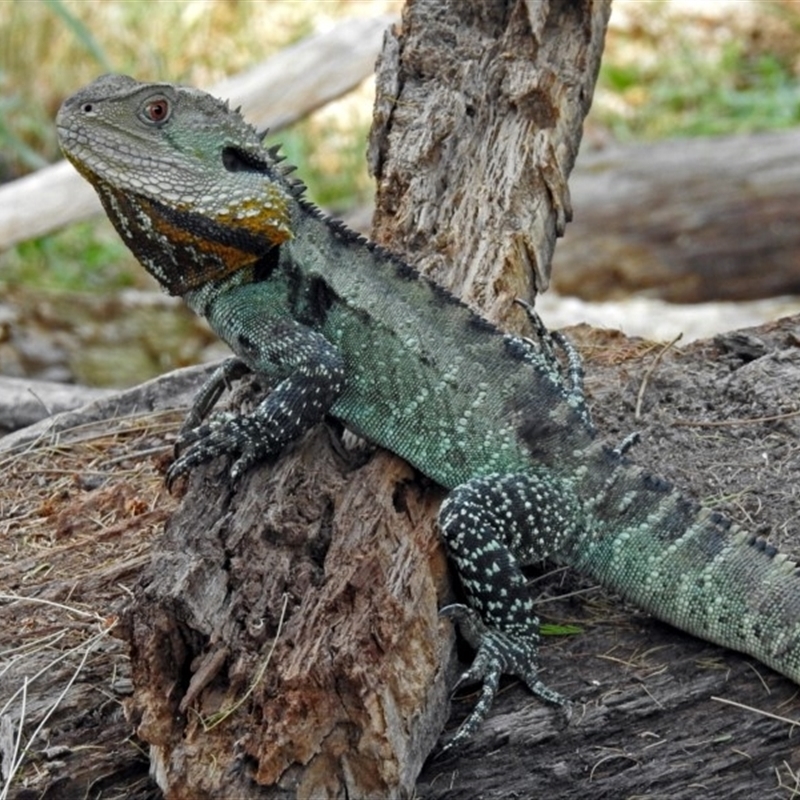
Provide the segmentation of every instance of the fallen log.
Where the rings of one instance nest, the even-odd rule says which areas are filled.
[[[148,431],[148,416],[159,417],[175,400],[184,405],[209,369],[177,372],[0,439],[4,475],[0,506],[7,510],[0,529],[0,642],[0,707],[14,733],[22,726],[29,746],[8,793],[9,800],[37,797],[83,797],[90,791],[145,800],[162,796],[148,779],[147,746],[134,734],[139,717],[125,718],[122,707],[135,712],[128,649],[108,635],[96,642],[88,668],[78,669],[81,651],[56,664],[67,645],[77,647],[104,632],[130,606],[131,588],[166,562],[186,563],[201,541],[212,567],[227,556],[225,541],[236,545],[229,572],[240,580],[242,558],[285,571],[287,539],[216,538],[218,516],[203,518],[218,490],[207,491],[208,505],[179,513],[202,521],[188,546],[159,522],[174,512],[176,502],[164,490],[152,449],[166,454],[182,414],[172,414],[168,426]],[[463,751],[427,763],[416,784],[416,796],[430,800],[543,796],[548,798],[662,796],[683,800],[752,797],[780,800],[797,788],[800,758],[792,733],[799,719],[795,685],[747,657],[704,643],[636,612],[572,573],[536,577],[544,622],[580,624],[580,635],[545,638],[542,656],[543,676],[578,703],[570,725],[513,681],[506,681],[491,715]],[[644,434],[631,456],[725,511],[740,524],[767,533],[788,552],[800,554],[797,441],[800,316],[668,351],[651,370],[659,349],[647,341],[583,327],[568,332],[587,359],[587,385],[600,434],[615,442],[635,428]],[[268,467],[251,477],[296,499],[281,508],[251,495],[245,512],[272,538],[279,529],[321,541],[333,520],[325,498],[335,483],[337,499],[345,485],[366,516],[359,523],[362,529],[385,517],[379,534],[399,558],[406,551],[408,526],[429,531],[440,494],[383,453],[353,471],[318,433],[270,477]],[[264,628],[283,620],[280,648],[263,650],[258,686],[293,667],[295,679],[326,666],[320,636],[294,647],[282,594],[266,595],[253,583],[242,588],[269,612]],[[358,551],[339,552],[331,578],[340,587],[328,608],[338,608],[342,616],[367,614],[367,595],[392,589],[392,582]],[[195,702],[220,704],[224,655],[219,642],[195,665],[197,680],[178,675]],[[208,609],[213,601],[187,579],[203,568],[199,561],[169,590],[175,607]],[[379,625],[348,669],[370,672],[376,647],[388,644]],[[341,701],[341,682],[330,694],[309,695],[307,715]],[[232,762],[247,771],[250,741],[231,738]],[[425,657],[425,650],[399,676],[371,673],[375,682],[413,679]],[[339,624],[323,635],[344,645],[330,654],[341,664],[349,651]],[[295,575],[294,598],[320,568],[311,548],[308,573]],[[238,731],[251,699],[217,726]],[[164,690],[177,668],[164,656],[164,671],[150,676]],[[284,725],[299,711],[291,694],[284,697]],[[455,725],[475,698],[469,694],[456,702]],[[42,649],[41,639],[63,631],[71,637]],[[234,770],[225,777],[232,797],[240,775]],[[52,708],[45,730],[33,740],[29,737]],[[167,656],[179,640],[161,639]],[[636,417],[637,398],[646,379],[640,416]],[[297,797],[286,785],[272,796]],[[29,703],[18,692],[28,680]],[[266,635],[257,618],[251,632]],[[206,736],[195,716],[196,738]],[[297,619],[295,629],[318,622]],[[252,677],[242,677],[242,698]],[[424,590],[415,602],[431,602]]]
[[[553,262],[554,286],[563,295],[576,295],[587,300],[617,299],[638,292],[680,304],[712,300],[751,300],[785,294],[800,294],[800,133],[800,128],[787,131],[725,137],[672,140],[645,144],[617,146],[580,155],[570,182],[575,217],[555,250]]]
[[[0,376],[0,435],[31,425],[37,421],[61,412],[82,407],[92,400],[112,394],[114,390],[92,388],[49,381],[33,380]]]

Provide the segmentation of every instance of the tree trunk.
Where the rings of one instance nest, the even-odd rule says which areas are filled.
[[[227,484],[226,465],[215,464],[194,474],[179,512],[170,522],[137,591],[128,622],[139,733],[150,745],[156,775],[168,798],[297,796],[302,797],[395,797],[411,795],[418,774],[447,717],[448,664],[452,653],[452,630],[436,613],[447,591],[445,561],[434,526],[440,494],[395,457],[381,453],[355,471],[317,431],[277,464],[251,472],[235,490]],[[401,32],[386,35],[371,149],[381,188],[376,227],[380,239],[500,319],[512,298],[546,286],[554,240],[570,214],[566,179],[574,160],[599,63],[610,3],[562,1],[547,3],[424,0],[407,5]]]
[[[378,181],[374,230],[375,239],[410,256],[414,264],[493,320],[506,326],[521,322],[521,311],[511,303],[518,297],[531,300],[548,286],[554,245],[572,214],[567,182],[581,139],[583,121],[591,103],[611,0],[504,2],[481,0],[445,4],[434,0],[415,0],[407,5],[403,20],[404,37],[387,40],[378,69],[378,93],[369,152],[370,165]]]

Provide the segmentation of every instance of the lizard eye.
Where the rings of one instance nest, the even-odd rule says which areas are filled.
[[[143,109],[144,116],[147,121],[158,123],[163,123],[168,119],[171,113],[171,106],[167,99],[162,97],[158,97],[148,102]]]

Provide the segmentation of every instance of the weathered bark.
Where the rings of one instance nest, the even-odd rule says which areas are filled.
[[[408,466],[384,453],[355,471],[334,454],[324,431],[319,431],[275,467],[254,471],[237,492],[219,490],[225,481],[218,470],[197,475],[180,511],[170,522],[142,582],[130,620],[136,705],[142,717],[137,731],[150,744],[156,775],[168,798],[295,796],[307,798],[389,796],[412,784],[443,723],[446,684],[440,672],[447,661],[449,630],[436,617],[446,566],[433,529],[437,494],[422,490]],[[244,704],[216,727],[205,731],[203,722],[240,702]]]
[[[552,251],[572,214],[567,180],[577,154],[584,118],[590,107],[611,0],[512,2],[414,0],[405,7],[402,37],[388,37],[379,65],[375,116],[370,145],[370,166],[378,181],[374,233],[377,240],[411,256],[415,265],[502,325],[521,320],[521,311],[511,304],[516,297],[531,299],[549,285]]]
[[[564,294],[573,294],[589,300],[617,298],[639,291],[674,302],[696,302],[708,300],[747,300],[800,292],[800,130],[742,136],[687,140],[612,147],[596,153],[581,153],[570,181],[576,217],[553,255],[554,287]]]
[[[440,493],[423,489],[407,466],[383,453],[353,473],[336,458],[318,432],[275,466],[254,471],[235,490],[227,484],[225,465],[217,464],[194,474],[180,511],[171,521],[138,588],[128,627],[140,735],[150,744],[157,777],[169,798],[216,796],[386,797],[407,796],[447,717],[446,668],[452,653],[450,626],[437,618],[446,570],[434,523]],[[436,189],[436,197],[391,194],[407,226],[395,228],[382,212],[376,217],[380,238],[410,255],[440,279],[445,260],[453,259],[458,267],[446,280],[495,314],[524,286],[545,286],[555,235],[568,217],[566,177],[574,159],[599,60],[609,3],[439,2],[414,2],[406,9],[402,33],[387,36],[377,109],[387,109],[389,87],[394,113],[380,113],[371,146],[379,156],[383,203],[402,173],[392,165],[412,163],[398,143],[433,129],[413,155],[421,185]],[[202,723],[235,706],[235,711],[215,728]],[[442,76],[457,77],[462,67],[466,82],[438,82]],[[484,194],[473,188],[488,183],[501,191]],[[412,232],[405,214],[425,223]],[[447,218],[457,205],[465,210],[458,220]],[[488,251],[475,243],[498,242]]]

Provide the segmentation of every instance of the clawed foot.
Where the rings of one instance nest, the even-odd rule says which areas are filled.
[[[167,471],[166,478],[167,489],[171,491],[177,479],[186,474],[196,467],[222,455],[237,455],[230,469],[230,476],[233,481],[237,480],[258,462],[263,460],[270,454],[271,450],[258,421],[252,417],[226,412],[216,414],[212,419],[196,428],[181,432],[175,448],[177,456]]]
[[[179,432],[179,441],[200,427],[203,421],[213,408],[225,390],[230,391],[234,382],[250,372],[250,368],[238,358],[228,358],[223,361],[206,381],[196,396]]]
[[[569,700],[548,687],[538,679],[535,663],[538,640],[522,640],[488,627],[481,619],[477,611],[461,604],[452,604],[441,609],[440,614],[456,621],[462,635],[476,650],[476,656],[471,666],[458,679],[453,691],[465,684],[482,682],[481,694],[472,711],[456,732],[440,749],[439,756],[448,753],[458,747],[474,734],[487,715],[497,692],[501,675],[506,674],[513,675],[521,679],[535,695],[546,702],[562,707],[569,712]]]
[[[219,365],[199,391],[179,432],[175,447],[175,459],[166,472],[166,486],[170,492],[176,481],[195,467],[221,455],[241,453],[230,472],[234,479],[243,473],[262,456],[260,450],[256,453],[248,446],[252,436],[248,434],[248,418],[229,412],[220,412],[203,422],[225,390],[230,390],[234,382],[250,372],[251,368],[238,358],[228,358]]]

